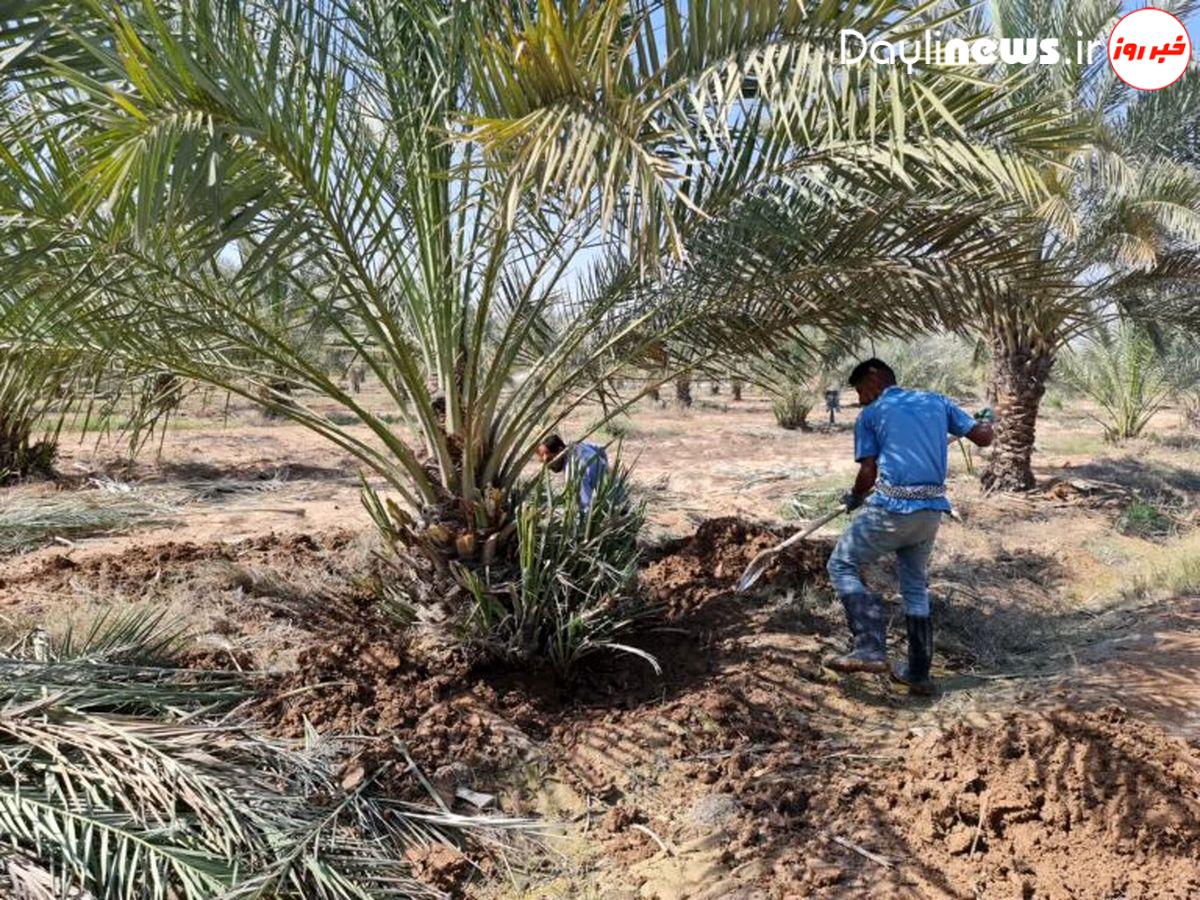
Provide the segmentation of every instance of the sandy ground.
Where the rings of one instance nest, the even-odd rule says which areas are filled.
[[[961,456],[952,451],[951,496],[963,520],[943,527],[931,573],[939,624],[937,672],[943,691],[933,702],[913,702],[877,678],[838,679],[819,660],[845,640],[840,616],[820,582],[831,526],[796,565],[745,602],[728,591],[750,550],[774,539],[763,532],[724,534],[702,553],[688,543],[646,578],[673,607],[670,632],[646,640],[669,664],[662,679],[625,660],[597,666],[584,686],[513,684],[507,674],[428,671],[366,628],[347,636],[346,621],[372,621],[352,587],[366,567],[372,545],[353,460],[302,429],[235,411],[192,415],[130,469],[113,445],[66,442],[59,466],[64,482],[6,489],[2,502],[120,483],[175,503],[171,525],[55,543],[0,560],[0,627],[12,634],[39,622],[54,630],[115,605],[147,604],[197,630],[199,663],[277,670],[304,687],[346,670],[355,674],[341,692],[265,708],[277,723],[297,725],[319,705],[328,727],[404,737],[427,768],[499,794],[505,809],[544,816],[556,830],[536,862],[481,890],[502,896],[691,897],[873,896],[1158,897],[1200,895],[1200,794],[1195,766],[1200,739],[1200,599],[1174,591],[1180,567],[1200,557],[1193,521],[1200,484],[1200,449],[1166,413],[1155,430],[1171,439],[1106,448],[1084,412],[1047,410],[1035,465],[1046,489],[1026,498],[982,497]],[[651,542],[683,537],[720,515],[794,527],[852,479],[852,408],[835,427],[803,432],[776,428],[763,399],[734,403],[719,395],[702,397],[692,410],[647,403],[621,423],[622,454],[651,505]],[[1131,489],[1168,498],[1181,515],[1177,534],[1140,537],[1122,533],[1121,515]],[[873,577],[886,591],[892,575],[884,566]]]

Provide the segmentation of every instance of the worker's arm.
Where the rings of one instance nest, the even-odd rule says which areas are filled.
[[[874,409],[869,404],[859,415],[855,425],[855,460],[859,463],[860,467],[852,489],[844,495],[842,499],[848,511],[852,511],[861,506],[875,485],[877,477],[877,458],[881,449],[874,422]]]
[[[986,408],[973,416],[946,399],[947,415],[947,431],[956,438],[965,438],[981,448],[990,446],[994,442],[993,414],[990,408]]]
[[[874,487],[877,479],[878,472],[876,459],[872,457],[860,460],[860,467],[852,491],[858,498],[865,498]]]
[[[853,486],[850,492],[843,496],[842,501],[848,510],[852,511],[862,505],[866,498],[873,489],[876,482],[878,473],[877,466],[877,461],[875,457],[869,457],[860,460],[860,467]]]

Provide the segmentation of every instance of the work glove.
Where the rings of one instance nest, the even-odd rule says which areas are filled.
[[[848,512],[852,512],[863,505],[864,498],[856,494],[852,491],[847,491],[842,498],[842,502]]]

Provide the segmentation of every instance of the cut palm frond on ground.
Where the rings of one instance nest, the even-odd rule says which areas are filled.
[[[28,642],[30,654],[0,656],[0,889],[4,896],[175,899],[264,896],[340,900],[429,896],[436,893],[412,877],[404,851],[423,842],[471,843],[470,831],[493,836],[528,823],[512,819],[459,816],[436,808],[384,799],[373,790],[382,768],[351,789],[341,787],[329,756],[254,735],[225,715],[248,693],[244,675],[173,669],[136,662],[142,655],[161,656],[165,641],[157,628],[140,628],[121,618],[54,645],[40,639]],[[105,661],[119,647],[124,663]]]
[[[10,553],[24,550],[59,539],[67,541],[100,535],[124,532],[139,527],[169,524],[176,519],[179,506],[142,492],[127,494],[100,490],[90,491],[65,491],[49,495],[22,492],[0,499],[0,553]]]

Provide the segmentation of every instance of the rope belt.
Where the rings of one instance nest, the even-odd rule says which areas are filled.
[[[893,499],[908,500],[926,500],[943,498],[946,494],[946,489],[943,484],[913,485],[906,485],[900,486],[879,482],[876,486],[877,492]]]

